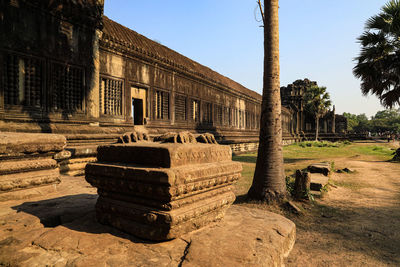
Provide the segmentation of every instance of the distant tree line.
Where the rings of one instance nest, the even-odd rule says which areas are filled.
[[[400,133],[400,108],[398,109],[390,109],[379,111],[373,116],[369,118],[364,114],[357,115],[349,113],[344,112],[343,115],[347,118],[348,122],[348,132],[359,133],[365,133],[369,132],[372,134],[396,133]]]

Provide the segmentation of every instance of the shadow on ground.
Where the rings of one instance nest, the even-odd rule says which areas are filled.
[[[233,161],[237,161],[247,163],[256,163],[257,157],[256,155],[239,155],[237,156],[233,156],[232,159]],[[302,161],[307,161],[314,160],[316,159],[308,158],[284,158],[284,163],[294,163]]]
[[[376,259],[381,264],[387,264],[393,266],[400,266],[400,256],[397,251],[400,246],[400,228],[398,223],[400,220],[400,208],[392,206],[375,208],[371,207],[353,208],[352,207],[340,208],[330,206],[316,205],[314,212],[314,216],[301,216],[289,215],[288,217],[296,223],[298,237],[296,242],[298,247],[305,248],[312,252],[314,258],[308,260],[314,260],[330,265],[343,266],[355,264],[362,264],[361,260],[368,262],[369,257]],[[289,258],[290,262],[296,263],[292,266],[298,266],[302,260],[306,260],[302,254],[293,253]],[[318,259],[318,254],[325,255],[327,250],[333,258]]]
[[[95,205],[97,198],[97,194],[80,194],[76,195],[70,195],[56,198],[24,203],[20,205],[11,208],[19,212],[23,212],[37,217],[45,228],[54,228],[61,225],[69,229],[76,231],[95,234],[99,234],[108,233],[121,238],[127,239],[135,243],[146,243],[150,244],[158,242],[147,241],[140,239],[109,226],[100,224],[96,220],[95,209]]]

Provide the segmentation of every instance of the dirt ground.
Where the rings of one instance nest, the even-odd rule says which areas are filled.
[[[327,193],[313,204],[296,203],[305,210],[303,215],[289,215],[288,217],[296,223],[297,229],[297,238],[296,243],[290,255],[286,261],[286,266],[400,266],[400,163],[395,163],[379,161],[373,159],[353,157],[347,158],[333,159],[336,169],[347,167],[356,171],[354,173],[344,174],[333,173],[330,181],[333,185]]]

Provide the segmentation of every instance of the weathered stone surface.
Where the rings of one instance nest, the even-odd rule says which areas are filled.
[[[324,186],[328,184],[329,180],[329,177],[325,176],[324,174],[316,173],[310,173],[311,179],[310,189],[314,191],[320,191]]]
[[[288,254],[295,240],[295,225],[282,216],[261,210],[233,205],[226,213],[225,217],[217,223],[168,242],[154,243],[142,240],[108,226],[96,223],[95,215],[96,191],[82,179],[63,176],[56,192],[26,201],[21,200],[0,203],[0,261],[0,265],[28,267],[35,266],[170,266],[279,266],[283,264],[282,258]]]
[[[150,141],[150,139],[147,133],[146,132],[132,131],[133,132],[128,132],[119,137],[117,142],[120,143],[125,143],[125,144],[138,142],[143,141]]]
[[[242,168],[240,163],[229,161],[226,162],[202,164],[186,166],[182,166],[174,168],[151,168],[137,167],[121,164],[110,164],[99,162],[88,164],[86,167],[86,179],[94,186],[109,191],[125,193],[131,196],[139,196],[151,199],[169,202],[178,199],[210,190],[215,187],[230,186],[239,179]]]
[[[9,174],[27,172],[32,171],[36,171],[50,169],[54,169],[58,167],[57,163],[55,160],[49,159],[36,159],[32,160],[21,160],[7,161],[1,162],[0,167],[0,177],[2,177],[2,175]]]
[[[54,155],[53,158],[54,159],[58,161],[61,161],[66,160],[70,158],[71,158],[72,154],[71,151],[65,150],[62,151]]]
[[[296,170],[295,184],[294,187],[294,197],[297,199],[307,199],[309,198],[308,193],[309,195],[311,179],[309,172],[304,172],[300,170]]]
[[[165,143],[166,144],[152,143],[135,143],[127,145],[119,144],[98,147],[98,161],[124,163],[133,163],[151,167],[152,166],[167,168],[192,164],[212,163],[222,161],[230,161],[232,156],[231,149],[227,146],[203,144],[189,144],[181,145]]]
[[[227,207],[232,204],[235,198],[232,192],[232,185],[240,176],[242,168],[241,163],[231,161],[231,148],[217,145],[195,144],[172,144],[137,143],[126,145],[116,145],[104,147],[99,147],[98,154],[99,162],[86,165],[86,180],[98,189],[99,197],[96,207],[97,217],[100,222],[110,225],[144,239],[157,240],[168,240],[189,232],[221,219]]]
[[[87,163],[96,162],[98,158],[94,157],[85,157],[81,158],[77,158],[65,160],[60,162],[60,173],[67,175],[73,176],[77,176],[84,175],[85,173],[85,168],[87,164]]]
[[[66,138],[60,135],[46,134],[32,134],[10,133],[0,133],[0,194],[7,192],[59,183],[59,170],[57,162],[53,157],[61,157],[59,152],[63,150],[66,144]],[[12,199],[12,194],[6,194],[8,195],[0,198],[1,199]]]
[[[48,184],[56,183],[60,183],[59,176],[59,171],[56,167],[56,169],[49,169],[37,171],[33,171],[17,173],[2,175],[0,175],[0,193],[15,190],[25,189]]]
[[[200,134],[196,136],[196,138],[197,142],[201,143],[216,144],[217,144],[217,142],[213,134],[207,133],[203,133],[205,134]]]
[[[97,151],[98,145],[93,145],[91,146],[70,147],[67,147],[66,150],[70,152],[72,158],[87,157],[94,157],[97,155]]]
[[[308,171],[312,173],[321,173],[327,176],[329,175],[331,171],[331,167],[330,163],[316,163],[308,166]]]
[[[66,144],[66,139],[63,135],[46,134],[20,133],[0,132],[0,159],[5,159],[10,157],[21,156],[21,154],[43,153],[57,151],[61,151],[65,148]]]

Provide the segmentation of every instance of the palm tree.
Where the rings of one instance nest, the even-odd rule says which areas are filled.
[[[267,202],[280,201],[286,197],[286,185],[283,165],[282,142],[281,113],[280,84],[279,45],[279,27],[278,4],[279,0],[269,0],[264,2],[264,68],[263,89],[260,126],[259,146],[255,172],[252,185],[248,193],[248,198],[253,199],[262,200]]]
[[[364,95],[371,94],[376,95],[380,100],[382,105],[390,108],[396,105],[400,105],[400,0],[391,0],[381,9],[381,13],[370,18],[366,21],[365,31],[358,39],[361,45],[361,54],[355,59],[357,63],[353,70],[354,75],[361,80],[361,90]]]
[[[304,98],[305,102],[305,109],[314,116],[315,120],[315,140],[318,141],[319,127],[319,122],[320,118],[324,116],[328,110],[331,105],[330,96],[328,92],[326,92],[326,87],[313,86],[306,90]]]

